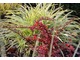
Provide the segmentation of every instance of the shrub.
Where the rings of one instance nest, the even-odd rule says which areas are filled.
[[[73,56],[73,53],[75,57],[76,52],[75,54],[74,50],[78,50],[74,48],[78,45],[73,42],[79,41],[79,38],[77,37],[80,29],[78,23],[74,21],[75,19],[76,18],[71,18],[71,19],[67,17],[72,13],[72,11],[66,10],[64,10],[60,7],[59,7],[55,9],[55,5],[53,4],[44,3],[42,4],[37,4],[37,6],[35,7],[30,6],[29,8],[27,5],[25,9],[22,5],[19,9],[15,10],[9,10],[7,13],[7,20],[5,23],[4,28],[8,28],[9,30],[13,31],[12,34],[9,34],[8,37],[12,35],[12,37],[14,37],[15,38],[12,43],[17,46],[18,50],[19,49],[20,54],[21,53],[24,51],[23,55],[29,56],[31,50],[32,52],[33,50],[33,55],[31,56],[47,56],[45,57],[50,56],[48,57],[53,56]],[[8,14],[12,14],[10,17]],[[74,31],[76,31],[75,33],[74,35]],[[11,44],[10,48],[12,46]],[[64,52],[67,51],[67,53]]]

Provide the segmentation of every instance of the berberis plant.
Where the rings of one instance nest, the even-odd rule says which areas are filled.
[[[6,13],[7,21],[5,22],[6,26],[5,25],[2,27],[7,28],[12,31],[14,31],[10,34],[8,34],[8,38],[11,34],[13,36],[10,36],[15,38],[12,43],[16,46],[17,46],[18,51],[18,55],[16,56],[33,56],[34,58],[34,56],[38,57],[36,56],[43,57],[70,57],[74,56],[73,57],[77,55],[78,56],[80,56],[80,52],[78,51],[80,43],[79,41],[80,37],[79,39],[80,28],[78,27],[80,27],[78,23],[73,20],[78,19],[74,17],[70,18],[69,19],[70,13],[73,11],[67,10],[63,10],[62,7],[55,8],[55,4],[44,3],[38,4],[40,3],[36,4],[36,7],[32,7],[31,4],[29,7],[28,5],[24,7],[25,6],[22,6],[18,9],[14,10],[10,10]],[[7,49],[7,52],[13,53],[12,52],[16,50],[12,49],[13,47],[13,45],[12,45]],[[13,14],[11,16],[7,15],[9,14]],[[79,42],[79,44],[78,44],[75,42]]]

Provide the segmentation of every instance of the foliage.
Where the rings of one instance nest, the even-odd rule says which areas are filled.
[[[33,52],[33,56],[37,56],[38,53],[38,56],[72,56],[74,52],[75,48],[73,47],[77,47],[77,44],[73,42],[78,42],[80,38],[79,39],[78,35],[80,32],[80,27],[78,23],[74,21],[76,19],[74,18],[71,19],[67,17],[73,12],[68,10],[63,10],[62,7],[59,7],[55,9],[55,5],[53,4],[46,3],[42,3],[40,4],[36,4],[36,7],[28,6],[22,7],[24,6],[19,6],[21,7],[15,10],[8,10],[6,16],[7,19],[6,20],[4,23],[5,25],[2,24],[4,28],[8,28],[9,30],[13,31],[12,33],[7,36],[13,38],[14,37],[13,41],[15,42],[11,42],[10,47],[11,48],[12,46],[16,46],[19,52],[22,53],[24,50],[23,57],[24,55],[29,56],[31,49]],[[66,52],[68,52],[72,55],[63,54],[66,53],[62,51],[67,50],[69,50]],[[10,13],[11,15],[11,16],[9,15]],[[50,53],[54,52],[53,53],[53,54]],[[8,41],[10,41],[9,39]]]
[[[30,28],[34,33],[34,30],[39,30],[40,32],[39,33],[32,36],[33,37],[28,37],[25,39],[29,42],[33,42],[38,40],[39,41],[36,47],[37,48],[32,48],[35,49],[36,49],[36,53],[34,53],[34,49],[33,52],[35,55],[32,56],[37,56],[36,54],[38,54],[38,56],[43,57],[47,57],[50,56],[57,57],[55,56],[59,57],[64,56],[69,57],[73,56],[73,54],[75,50],[74,45],[70,43],[74,43],[75,42],[68,43],[67,44],[64,40],[63,42],[62,39],[61,40],[59,36],[62,35],[59,33],[63,33],[63,32],[62,28],[61,31],[59,28],[61,27],[59,27],[57,31],[54,27],[54,26],[50,28],[49,25],[47,25],[43,24],[41,20],[45,20],[43,19],[51,21],[49,19],[51,18],[45,18],[43,17],[41,18],[37,21],[35,22],[33,26],[30,27]],[[65,23],[66,25],[66,26],[72,22],[70,21],[69,21]],[[71,42],[69,40],[73,41],[71,40],[73,39],[68,39],[67,38],[68,42]],[[51,52],[49,55],[50,50],[51,48]],[[51,19],[53,22],[54,25],[54,21]],[[40,34],[39,38],[38,35],[38,34]],[[53,39],[53,43],[50,42],[52,42],[52,41]],[[63,29],[65,29],[64,27]],[[54,35],[53,33],[54,31]],[[52,44],[52,46],[50,45]],[[32,46],[34,47],[34,45]]]
[[[18,6],[21,4],[15,3],[0,3],[0,19],[2,14],[3,15],[6,14],[7,10],[14,10],[20,7]]]

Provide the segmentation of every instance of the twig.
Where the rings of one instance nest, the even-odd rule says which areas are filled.
[[[16,29],[8,28],[9,29],[14,32],[21,36],[23,39],[27,39],[26,38],[22,33],[22,32]]]
[[[62,50],[61,51],[59,44],[58,47],[63,57],[64,57],[64,54]]]
[[[74,58],[76,54],[80,45],[80,41],[79,40],[79,44],[78,44],[76,49],[75,50],[74,54],[73,55]]]
[[[21,26],[23,25],[19,26],[3,26],[3,28],[29,28],[31,27],[25,26]],[[53,18],[45,17],[41,17],[37,20],[36,21],[48,20],[51,21],[55,20]],[[2,27],[2,26],[1,25],[1,27]]]
[[[61,32],[62,32],[67,25],[69,25],[73,20],[74,22],[74,18],[71,19],[62,26],[61,25],[58,27],[56,27],[60,29],[56,29],[58,32],[58,36],[60,33]]]
[[[51,44],[50,45],[49,57],[51,57],[52,49],[54,37],[52,34]]]
[[[44,20],[49,20],[53,21],[53,18],[45,17],[41,17],[37,20],[39,21]]]
[[[1,38],[0,36],[0,41],[1,39],[0,43],[0,47],[1,51],[0,50],[1,54],[0,52],[1,56],[2,57],[6,57],[6,55],[5,44],[3,40],[4,40],[4,37]]]
[[[35,56],[36,48],[37,47],[39,42],[37,38],[35,45],[33,52],[32,58],[33,57]],[[40,35],[39,33],[39,35],[38,38]]]
[[[30,27],[24,26],[3,26],[3,28],[28,28]]]

